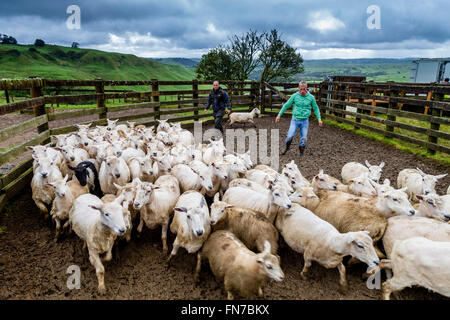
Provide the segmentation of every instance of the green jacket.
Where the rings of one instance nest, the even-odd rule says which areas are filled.
[[[290,108],[293,103],[293,118],[296,120],[302,120],[310,117],[311,113],[311,107],[312,107],[317,118],[317,120],[321,120],[320,111],[315,99],[313,95],[308,92],[304,97],[299,92],[295,92],[290,98],[283,106],[278,115],[281,117],[286,110]]]

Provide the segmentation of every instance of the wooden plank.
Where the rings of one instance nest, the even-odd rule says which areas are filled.
[[[100,94],[99,95],[97,99],[97,109],[102,110],[101,114],[100,112],[99,115],[99,119],[103,119],[107,118],[107,116],[104,94],[105,93],[104,88],[104,84],[102,80],[100,83],[99,83],[95,86],[95,90],[96,94]]]
[[[121,122],[127,121],[143,118],[153,117],[155,114],[155,112],[151,112],[149,113],[138,114],[130,115],[126,116],[116,117],[113,119],[118,119],[120,123]]]
[[[13,181],[2,189],[1,192],[5,194],[7,199],[8,200],[9,200],[19,193],[21,190],[30,185],[33,175],[33,169],[34,168],[30,167],[15,180]]]
[[[0,189],[1,189],[16,179],[24,172],[32,166],[33,160],[30,156],[30,159],[26,160],[22,162],[17,165],[5,175],[1,177],[0,178]]]
[[[431,143],[421,140],[403,135],[393,132],[386,132],[385,130],[374,127],[361,123],[357,125],[365,129],[384,135],[389,135],[390,137],[397,138],[401,140],[422,146],[430,148],[434,150],[450,154],[450,148],[444,146]],[[338,118],[343,122],[352,125],[356,122],[343,118]],[[330,114],[326,114],[326,117],[331,118],[337,121],[338,117]]]
[[[48,122],[47,115],[46,116],[45,114],[38,117],[33,118],[11,126],[4,129],[0,130],[0,141],[3,141],[17,134],[26,132],[31,129],[35,128],[44,123]]]
[[[72,126],[67,126],[50,129],[50,134],[52,135],[56,135],[63,134],[75,131],[78,129],[75,126],[71,125]],[[92,122],[92,127],[98,125],[106,125],[107,123],[106,119],[99,119],[101,120],[92,121],[88,121],[80,123],[78,124],[88,124]]]
[[[0,194],[0,213],[1,213],[8,200],[6,196],[6,194]]]
[[[8,79],[0,80],[0,90],[27,90],[33,87],[34,86],[42,87],[43,85],[43,79],[37,78],[30,79],[32,78],[28,79]]]
[[[441,117],[442,115],[442,110],[441,110],[434,108],[432,110],[432,115],[435,117]],[[439,131],[440,127],[440,124],[436,123],[430,123],[430,130],[437,131]],[[434,135],[429,135],[428,140],[429,142],[438,144],[438,138]],[[435,93],[434,96],[435,100],[441,100],[443,99],[443,95],[439,93]],[[428,150],[431,154],[435,154],[434,150],[430,148],[428,148]],[[430,93],[426,99],[430,98],[431,100],[431,95]]]
[[[108,108],[90,108],[88,109],[84,109],[72,111],[66,111],[57,113],[53,113],[48,115],[49,121],[61,120],[64,119],[73,118],[90,115],[95,114],[97,114],[106,113],[107,109]]]
[[[45,98],[43,97],[36,97],[38,98],[28,99],[23,101],[13,102],[6,104],[0,106],[0,115],[2,115],[30,108],[32,108],[45,102]]]
[[[23,142],[17,145],[11,149],[7,151],[0,153],[0,165],[5,163],[14,158],[25,151],[26,150],[26,146],[33,146],[41,143],[49,139],[50,135],[50,130],[45,131],[39,134],[33,138]]]

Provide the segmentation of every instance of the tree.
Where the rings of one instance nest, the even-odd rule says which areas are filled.
[[[0,35],[0,38],[1,44],[17,44],[17,40],[14,37],[6,35],[7,34],[2,34],[4,35]]]
[[[231,57],[228,53],[226,49],[221,46],[219,46],[211,50],[206,54],[202,55],[201,60],[197,66],[196,71],[197,78],[200,78],[206,80],[235,80],[236,78],[233,62]]]
[[[285,42],[281,40],[277,30],[273,29],[270,33],[266,33],[261,42],[261,52],[259,58],[260,64],[263,69],[260,80],[261,82],[265,81],[267,82],[276,79],[288,80],[294,75],[304,71],[303,64],[303,59],[301,55],[295,52],[295,49]]]
[[[73,48],[78,48],[79,47],[79,43],[77,42],[73,42],[71,46]]]
[[[45,45],[45,44],[44,40],[40,39],[36,39],[34,45],[35,46],[40,47],[44,47]]]
[[[231,58],[233,63],[235,75],[236,80],[245,81],[258,65],[258,61],[257,57],[260,47],[262,38],[264,34],[258,35],[256,31],[251,30],[244,35],[240,36],[235,35],[229,38],[230,44],[227,48],[227,51]]]

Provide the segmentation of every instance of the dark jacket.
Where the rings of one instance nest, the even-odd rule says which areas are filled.
[[[222,89],[220,86],[216,93],[213,88],[210,92],[207,103],[205,109],[209,109],[211,105],[214,112],[224,111],[226,106],[228,110],[231,110],[231,106],[229,98],[226,92],[222,90]]]

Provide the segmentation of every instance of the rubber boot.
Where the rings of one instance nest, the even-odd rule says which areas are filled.
[[[304,155],[304,153],[306,146],[299,146],[300,156],[303,157]]]
[[[284,151],[283,153],[282,151],[282,155],[287,154],[285,153],[289,150],[291,143],[292,142],[286,142],[286,147]]]

